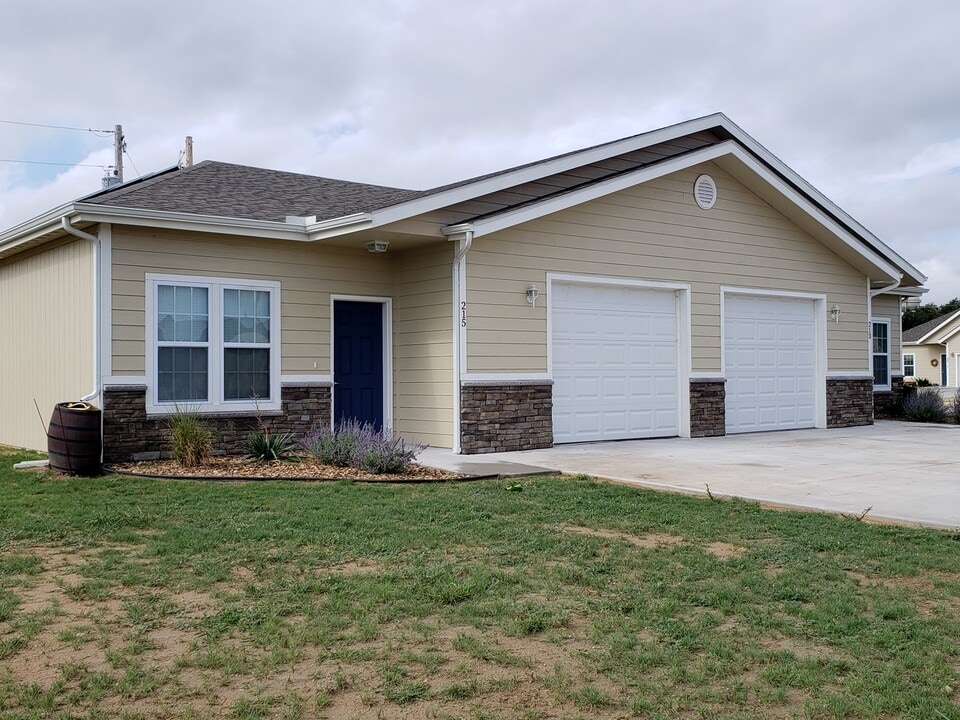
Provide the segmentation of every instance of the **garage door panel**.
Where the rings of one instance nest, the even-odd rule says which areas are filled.
[[[676,298],[674,292],[617,286],[555,283],[552,288],[551,311],[552,337],[552,364],[554,379],[554,439],[556,443],[677,435],[679,426]]]
[[[814,302],[807,299],[727,295],[725,299],[724,322],[724,354],[727,378],[726,407],[726,429],[728,433],[813,427],[815,418],[815,337]]]

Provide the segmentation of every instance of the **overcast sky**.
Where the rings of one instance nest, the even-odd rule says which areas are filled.
[[[930,277],[928,300],[943,302],[960,294],[960,6],[956,0],[742,0],[588,0],[270,0],[166,0],[160,2],[45,0],[4,0],[0,12],[0,120],[103,129],[122,123],[127,140],[126,179],[177,164],[186,134],[194,137],[195,157],[416,189],[430,187],[721,111]],[[6,228],[99,188],[104,166],[113,164],[112,137],[0,123],[0,159],[90,165],[78,167],[0,162],[0,228]]]

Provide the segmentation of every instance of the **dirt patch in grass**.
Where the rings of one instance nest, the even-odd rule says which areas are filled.
[[[460,479],[462,475],[415,464],[411,464],[402,474],[375,474],[354,468],[329,466],[309,458],[292,461],[259,462],[243,457],[211,457],[201,465],[193,467],[185,467],[173,460],[164,460],[133,463],[121,463],[110,465],[108,470],[124,474],[170,478],[190,478],[224,480],[229,479],[291,479],[314,480],[345,479],[368,482],[442,481]]]
[[[625,532],[602,529],[596,529],[582,526],[560,525],[561,529],[570,532],[591,537],[623,541],[637,547],[648,549],[686,545],[691,545],[684,538],[675,535],[662,533],[647,533],[643,535],[637,535]],[[747,552],[747,548],[722,541],[715,541],[700,547],[717,558],[723,560],[740,557]]]
[[[650,549],[660,547],[680,545],[685,542],[683,538],[678,536],[659,533],[648,533],[641,536],[624,532],[602,529],[596,529],[582,526],[560,525],[561,529],[573,533],[597,538],[619,540],[635,546]]]

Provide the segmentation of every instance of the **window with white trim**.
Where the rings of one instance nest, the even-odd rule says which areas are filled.
[[[168,412],[178,407],[190,407],[202,412],[273,410],[280,409],[280,351],[279,302],[280,286],[279,282],[147,274],[147,337],[153,341],[147,350],[148,412]]]
[[[871,324],[872,365],[874,381],[874,389],[881,390],[890,390],[890,319],[874,319]]]
[[[902,356],[903,364],[903,372],[905,377],[914,377],[916,372],[915,367],[916,367],[915,360],[915,354],[905,354]]]

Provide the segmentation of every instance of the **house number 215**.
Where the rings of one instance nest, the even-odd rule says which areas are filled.
[[[462,328],[467,326],[466,313],[466,301],[462,301],[460,306],[461,318],[460,324]]]

